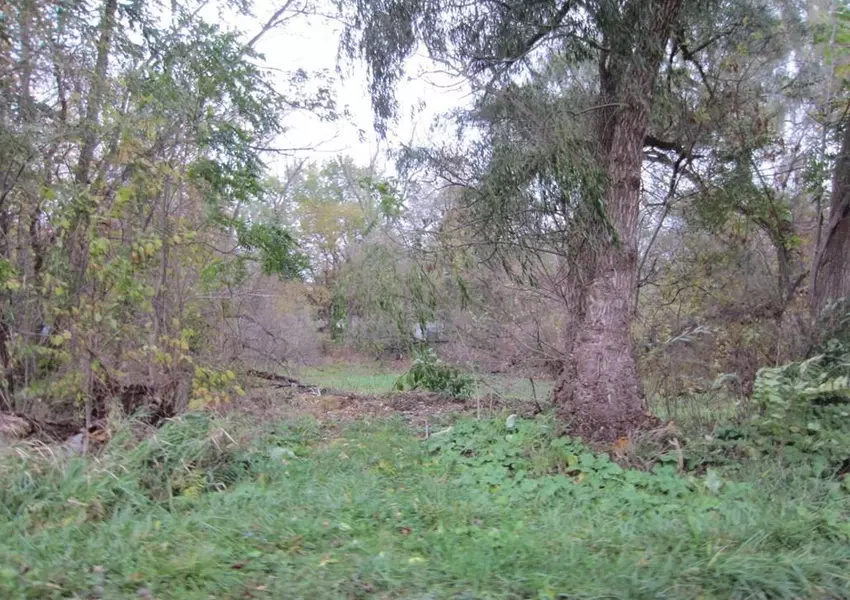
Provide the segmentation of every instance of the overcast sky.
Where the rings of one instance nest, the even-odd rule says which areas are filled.
[[[374,130],[365,65],[344,62],[342,75],[337,74],[339,41],[343,25],[334,19],[311,15],[299,15],[281,28],[268,31],[255,48],[265,56],[267,67],[283,73],[303,69],[307,72],[326,71],[333,79],[336,102],[340,110],[347,108],[351,117],[342,117],[334,122],[323,122],[315,116],[303,112],[291,115],[286,122],[288,130],[279,145],[291,148],[306,148],[295,152],[297,158],[307,157],[321,162],[342,154],[350,156],[359,164],[367,165],[377,151],[380,165],[392,172],[392,165],[386,163],[385,152],[388,147],[411,142],[425,142],[431,137],[430,128],[439,115],[468,102],[468,88],[460,81],[440,72],[421,54],[410,61],[407,79],[401,82],[398,88],[400,115],[398,122],[391,126],[387,140],[381,142]],[[249,36],[253,35],[281,4],[273,0],[259,0],[255,9],[257,20],[240,26]],[[334,9],[329,6],[323,11],[333,15]]]

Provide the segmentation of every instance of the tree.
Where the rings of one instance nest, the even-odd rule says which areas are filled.
[[[847,43],[850,38],[850,7],[846,2],[840,1],[825,16],[814,10],[815,25],[821,25],[821,30],[815,30],[815,42],[823,46],[824,63],[830,67],[827,77],[826,96],[821,102],[822,126],[823,130],[822,145],[825,150],[829,132],[837,132],[840,141],[832,172],[832,185],[827,217],[823,228],[819,230],[817,251],[813,261],[810,288],[811,303],[816,315],[820,316],[834,303],[846,303],[850,297],[850,191],[850,106],[847,99],[848,69]]]
[[[218,397],[208,382],[232,385],[232,378],[212,377],[209,372],[227,360],[223,352],[242,343],[234,316],[233,290],[253,278],[274,275],[290,279],[304,276],[305,261],[291,232],[278,223],[246,218],[247,206],[265,201],[267,179],[265,160],[287,112],[303,105],[332,115],[331,100],[321,90],[316,100],[296,89],[308,78],[302,71],[291,76],[299,97],[296,102],[280,93],[253,46],[263,34],[304,10],[301,2],[288,2],[247,43],[240,32],[206,21],[200,14],[208,2],[174,2],[167,6],[144,2],[40,3],[27,0],[13,4],[0,25],[0,293],[0,358],[4,382],[1,407],[24,412],[46,406],[63,416],[84,411],[87,421],[102,414],[109,398],[126,399],[128,411],[143,403],[159,415],[182,411],[190,401]],[[248,15],[248,3],[221,5]]]
[[[630,327],[634,308],[637,261],[637,231],[643,151],[652,108],[656,80],[675,24],[682,8],[682,0],[571,2],[489,2],[473,4],[448,2],[389,0],[377,3],[354,0],[352,4],[362,35],[358,38],[353,32],[347,39],[350,54],[364,56],[370,67],[372,96],[380,130],[394,112],[393,87],[403,71],[403,62],[422,42],[434,58],[457,65],[460,71],[470,75],[483,95],[512,91],[520,76],[534,77],[535,58],[561,54],[565,72],[572,72],[571,65],[583,65],[584,73],[573,78],[592,82],[594,102],[580,111],[581,120],[572,111],[566,123],[580,126],[566,133],[583,157],[578,169],[597,167],[597,176],[569,173],[577,153],[561,150],[548,156],[557,175],[553,195],[561,198],[563,221],[581,222],[581,228],[570,228],[568,264],[563,281],[565,348],[565,367],[554,392],[560,413],[574,431],[592,438],[613,439],[645,424],[647,416],[639,385]],[[526,181],[518,182],[532,201],[542,198],[533,188],[539,173],[528,172]],[[563,122],[551,124],[555,132],[562,130]],[[565,229],[550,233],[565,235]]]
[[[646,172],[651,175],[645,217],[652,226],[642,247],[640,282],[642,318],[652,313],[653,344],[663,343],[656,335],[664,328],[658,318],[666,312],[671,321],[666,338],[681,338],[689,331],[702,331],[694,359],[695,371],[710,382],[719,374],[733,372],[747,390],[761,364],[794,359],[806,344],[806,323],[795,302],[807,273],[806,248],[814,215],[806,166],[816,150],[816,126],[809,116],[812,87],[803,58],[809,41],[799,13],[783,2],[724,4],[718,15],[687,14],[688,26],[676,35],[676,44],[681,45],[687,61],[672,64],[664,70],[659,103],[665,109],[657,111],[652,133],[654,139],[648,148]],[[682,342],[670,350],[673,362],[682,357]],[[690,42],[695,30],[712,44]],[[666,249],[653,248],[655,242],[667,238]]]
[[[812,277],[812,298],[813,306],[817,314],[823,313],[831,302],[846,301],[850,296],[850,218],[850,123],[845,119],[839,152],[835,163],[829,209],[821,244],[814,261]]]
[[[357,243],[361,241],[379,224],[381,216],[370,187],[373,177],[370,169],[359,168],[349,160],[339,159],[325,164],[321,169],[312,164],[291,188],[292,198],[300,241],[305,251],[310,255],[314,278],[330,286]]]

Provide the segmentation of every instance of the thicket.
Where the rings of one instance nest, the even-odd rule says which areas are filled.
[[[807,469],[815,475],[843,480],[843,485],[850,490],[850,382],[850,348],[844,335],[827,339],[814,350],[818,353],[807,359],[775,367],[763,367],[755,379],[750,409],[736,422],[730,421],[717,428],[704,441],[696,440],[691,452],[691,467],[710,465],[736,465],[743,459],[754,459],[765,456],[778,457],[788,464]]]
[[[370,3],[348,2],[339,7],[354,27],[343,36],[343,51],[357,57],[394,31],[429,38],[483,32],[468,44],[430,44],[429,51],[464,74],[472,102],[444,120],[459,136],[434,138],[430,147],[405,146],[393,176],[343,156],[321,162],[280,158],[286,117],[303,110],[330,120],[342,114],[326,74],[270,71],[258,49],[265,35],[311,12],[297,1],[246,33],[208,19],[194,2],[160,6],[103,1],[70,5],[15,3],[0,24],[0,169],[0,410],[51,420],[98,422],[115,403],[127,414],[141,407],[157,419],[232,400],[248,390],[248,370],[280,371],[337,356],[414,359],[400,385],[466,396],[472,387],[465,371],[561,379],[560,392],[570,387],[576,315],[588,315],[589,292],[573,288],[604,273],[594,252],[619,253],[615,240],[634,247],[635,289],[628,292],[630,339],[605,347],[632,349],[648,402],[673,416],[679,404],[720,401],[760,412],[762,430],[820,440],[821,431],[841,415],[841,348],[816,326],[816,316],[838,305],[847,225],[847,76],[848,9],[843,1],[809,11],[774,2],[677,3],[668,56],[654,74],[654,97],[641,145],[635,232],[609,232],[597,148],[596,111],[620,106],[599,96],[599,52],[611,52],[629,68],[634,29],[625,12],[594,10],[579,37],[574,13],[509,3],[472,15],[462,3],[436,7],[393,1],[398,19],[423,19],[411,30],[394,21],[381,28]],[[517,56],[525,22],[551,22],[539,41]],[[372,80],[389,117],[392,110],[392,69],[385,84]],[[409,42],[365,59],[397,61],[417,44]],[[635,1],[629,10],[649,20],[656,4]],[[435,334],[426,355],[414,353],[429,330]],[[446,9],[466,25],[449,32]],[[467,54],[479,42],[486,61]],[[226,6],[249,18],[249,6]],[[834,310],[833,330],[846,311]]]
[[[277,188],[267,172],[268,149],[282,130],[281,119],[302,105],[331,117],[334,104],[306,73],[295,72],[280,81],[263,68],[253,46],[275,22],[247,43],[239,32],[211,23],[193,3],[122,3],[106,0],[68,4],[21,2],[7,6],[0,24],[0,161],[2,172],[0,203],[0,410],[24,413],[42,419],[92,422],[105,418],[110,403],[120,404],[127,413],[141,407],[161,418],[194,407],[226,401],[241,392],[233,371],[246,359],[277,363],[286,358],[278,326],[262,318],[256,297],[280,292],[276,279],[304,279],[310,264],[291,231],[278,218],[254,218],[273,203]],[[229,8],[246,15],[248,6]]]

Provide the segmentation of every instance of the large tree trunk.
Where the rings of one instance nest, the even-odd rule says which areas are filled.
[[[600,161],[606,170],[605,209],[608,223],[596,221],[592,238],[574,258],[576,266],[568,291],[567,348],[565,367],[554,392],[560,415],[571,431],[589,439],[614,440],[650,423],[638,378],[631,328],[634,306],[637,264],[637,222],[639,210],[643,148],[652,101],[653,89],[673,22],[678,16],[681,0],[637,1],[628,4],[614,20],[618,25],[606,31],[606,44],[611,50],[602,53],[599,66],[601,82],[597,135]],[[604,22],[611,23],[610,15],[604,15]]]
[[[810,293],[813,309],[818,317],[831,302],[843,299],[850,302],[850,122],[845,122],[840,153],[835,164],[829,216],[820,247],[813,263]]]

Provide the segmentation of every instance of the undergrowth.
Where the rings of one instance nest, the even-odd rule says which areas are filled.
[[[465,399],[471,397],[475,391],[475,381],[473,377],[457,368],[442,362],[431,348],[423,347],[416,351],[410,369],[398,379],[395,386],[397,390],[426,390],[461,399]]]
[[[223,420],[188,414],[140,442],[127,432],[118,434],[97,459],[54,460],[23,452],[0,462],[0,598],[540,598],[838,598],[850,596],[850,496],[836,481],[764,456],[733,471],[719,466],[698,474],[681,474],[663,460],[650,472],[627,470],[575,440],[556,436],[550,418],[460,420],[436,429],[427,441],[416,438],[401,421],[359,422],[339,431],[323,430],[313,421],[254,423],[245,417]]]
[[[690,465],[725,465],[731,468],[739,468],[744,460],[771,457],[820,477],[840,478],[850,491],[850,483],[847,474],[850,469],[850,345],[833,338],[820,348],[820,353],[806,360],[775,367],[762,368],[757,375],[751,403],[758,411],[740,424],[719,426],[702,442],[692,445],[688,452]]]

